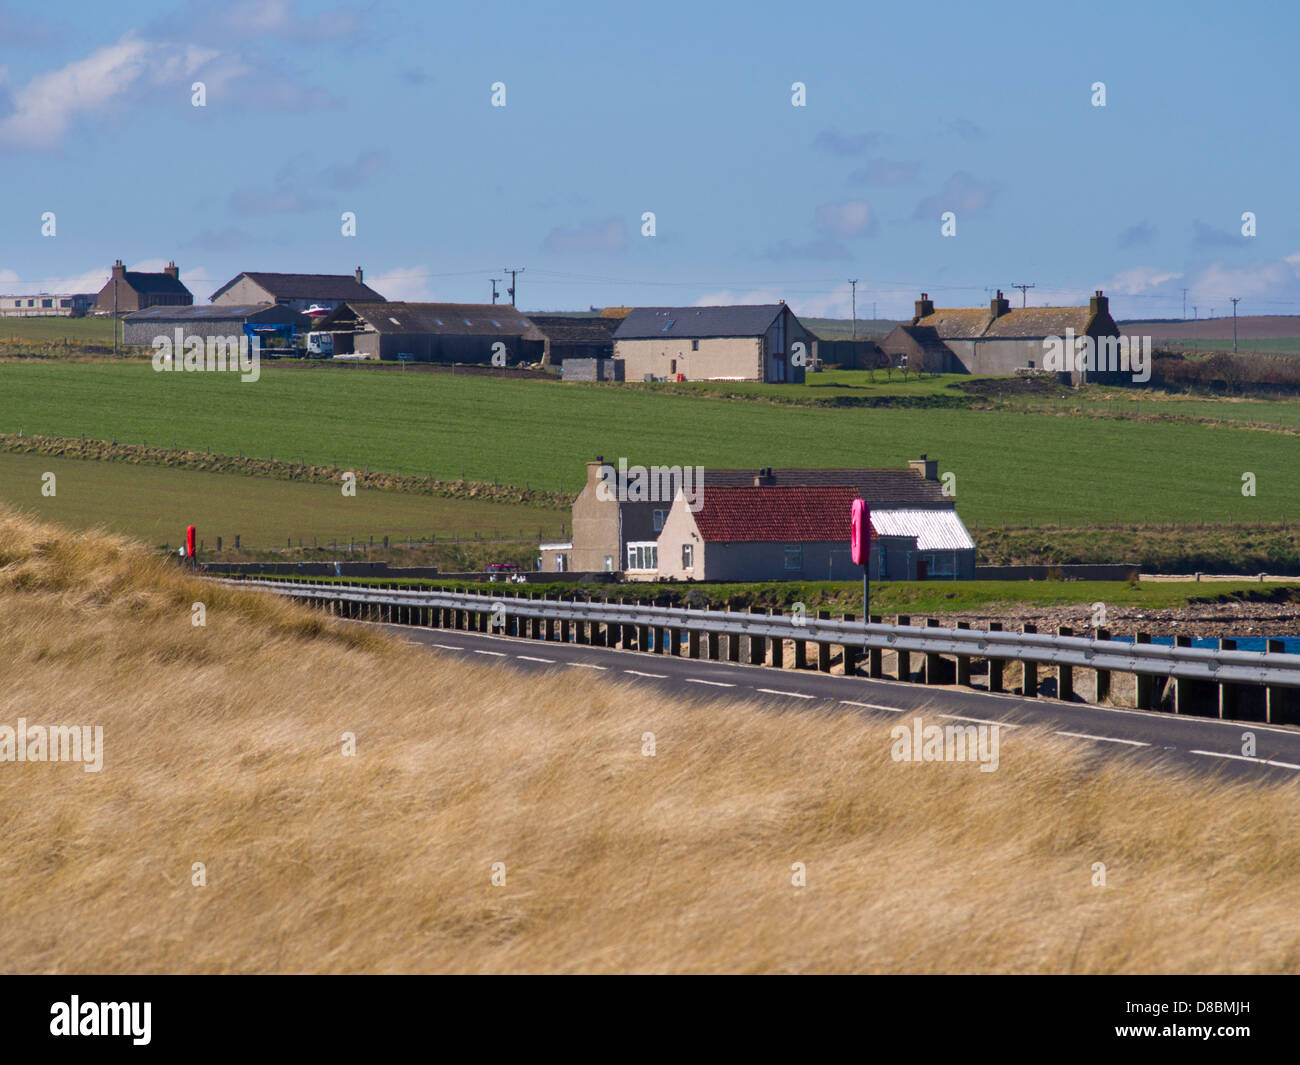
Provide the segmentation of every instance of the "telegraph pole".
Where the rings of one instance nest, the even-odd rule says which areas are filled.
[[[1233,305],[1233,309],[1234,353],[1237,353],[1238,348],[1237,333],[1237,305],[1240,299],[1239,297],[1232,297],[1231,301]]]
[[[1188,288],[1182,288],[1183,304],[1182,317],[1184,321],[1186,320],[1187,296]]]
[[[1035,284],[1029,283],[1019,283],[1009,286],[1011,287],[1020,289],[1022,292],[1022,309],[1026,308],[1026,302],[1027,290],[1036,287]]]
[[[501,279],[490,279],[492,287],[492,294],[491,301],[494,306],[497,302],[498,298],[497,284],[500,283]]]
[[[515,269],[509,268],[503,268],[503,273],[509,273],[511,280],[510,285],[507,290],[507,293],[510,297],[512,306],[516,306],[516,273],[523,272],[525,268],[519,268]]]
[[[856,289],[857,279],[849,279],[848,282],[851,286],[852,304],[852,317],[853,321],[852,328],[852,339],[856,341]]]

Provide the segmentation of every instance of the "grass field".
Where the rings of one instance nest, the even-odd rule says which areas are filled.
[[[100,771],[61,761],[8,763],[0,775],[0,912],[28,916],[0,923],[0,956],[10,973],[528,972],[1229,973],[1300,971],[1300,840],[1290,828],[1300,816],[1296,786],[1166,772],[1120,752],[1100,760],[1087,744],[1024,727],[1002,735],[996,772],[967,763],[899,763],[890,758],[894,723],[818,707],[675,700],[632,680],[619,685],[573,669],[524,681],[508,668],[462,661],[333,621],[286,602],[200,581],[111,538],[84,537],[0,515],[0,625],[7,634],[0,723],[102,727]],[[192,625],[194,602],[206,604],[206,625]],[[793,863],[803,863],[805,887],[793,883]]]
[[[72,343],[113,344],[113,318],[82,317],[78,318],[34,317],[30,318],[0,318],[0,341],[37,341],[46,342],[67,340]]]
[[[242,385],[233,374],[155,374],[147,364],[0,363],[0,430],[99,438],[322,463],[574,491],[581,487],[585,462],[598,454],[643,463],[752,467],[771,465],[900,467],[923,451],[938,459],[940,473],[955,473],[957,502],[967,521],[991,524],[1193,521],[1224,523],[1300,516],[1300,437],[1188,424],[946,409],[815,409],[661,394],[631,389],[439,375],[386,375],[344,370],[294,371],[265,367],[260,382]],[[1245,471],[1257,476],[1256,497],[1240,494]]]
[[[385,537],[423,539],[480,536],[555,536],[570,518],[569,512],[507,504],[359,489],[354,497],[344,497],[338,486],[296,483],[266,478],[0,452],[0,498],[44,519],[79,528],[100,525],[155,545],[179,545],[188,524],[196,525],[209,550],[221,535],[228,549],[238,533],[245,548],[284,548],[288,539],[328,544],[333,537],[345,544],[354,536],[360,543]],[[42,474],[55,473],[56,495],[42,495]]]

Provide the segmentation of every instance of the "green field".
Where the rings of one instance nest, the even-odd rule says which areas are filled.
[[[354,497],[343,497],[339,487],[218,473],[0,452],[0,498],[45,520],[76,528],[100,525],[153,545],[180,544],[187,524],[195,524],[210,550],[220,535],[229,549],[239,534],[244,548],[284,548],[290,539],[310,547],[314,536],[322,544],[384,538],[427,540],[432,534],[440,540],[478,536],[497,538],[555,536],[569,519],[568,512],[496,503],[359,489]],[[43,473],[54,472],[56,493],[52,498],[41,493]]]
[[[345,369],[291,370],[265,365],[259,382],[242,385],[235,374],[154,373],[147,363],[0,363],[0,431],[103,439],[386,471],[577,491],[584,476],[583,463],[597,455],[649,464],[755,467],[769,465],[898,467],[925,451],[956,477],[956,500],[968,523],[1235,522],[1300,518],[1300,437],[1225,427],[986,410],[799,407],[723,400],[615,387],[444,375],[393,375]],[[1256,474],[1257,496],[1241,496],[1243,472]]]
[[[113,319],[109,317],[100,318],[94,317],[66,318],[60,317],[34,317],[30,318],[0,318],[0,341],[40,341],[45,342],[67,340],[71,342],[111,345],[113,341]]]

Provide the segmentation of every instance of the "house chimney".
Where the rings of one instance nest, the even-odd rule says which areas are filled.
[[[996,293],[996,297],[990,302],[990,311],[993,318],[995,319],[1008,312],[1010,308],[1009,301],[1005,299],[1002,290],[998,289]]]
[[[174,262],[175,261],[170,261],[164,271],[165,274],[176,280],[179,280],[179,271]]]
[[[1108,308],[1108,298],[1104,296],[1102,290],[1096,290],[1093,296],[1090,300],[1090,314],[1093,316],[1103,313],[1109,313]]]
[[[605,461],[603,456],[597,456],[594,461],[587,462],[587,481],[588,485],[594,485],[599,482],[601,476],[600,471],[605,465]]]
[[[771,466],[759,469],[754,479],[754,486],[769,486],[775,483]]]
[[[362,269],[359,265],[355,271],[355,279],[358,284],[363,283],[363,273]]]
[[[908,464],[911,470],[922,476],[925,480],[938,481],[937,468],[937,460],[929,460],[924,452],[918,460],[909,460]]]
[[[930,300],[927,293],[923,292],[920,299],[915,302],[915,316],[914,321],[921,319],[934,313],[934,305],[932,300]]]
[[[125,268],[121,259],[117,259],[112,268],[112,279],[121,280],[125,278]]]

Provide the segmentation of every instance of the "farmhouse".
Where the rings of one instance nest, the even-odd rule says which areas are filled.
[[[23,295],[0,295],[0,317],[82,317],[95,307],[97,295],[93,293],[39,293]]]
[[[599,458],[587,464],[587,481],[572,505],[572,541],[544,544],[539,556],[542,570],[621,571],[627,579],[706,579],[697,572],[686,573],[681,549],[693,532],[703,535],[703,529],[679,512],[666,541],[669,516],[683,509],[697,519],[718,488],[844,488],[867,501],[872,511],[873,539],[872,577],[890,579],[973,578],[976,546],[957,514],[954,499],[945,496],[938,480],[936,461],[923,456],[902,469],[706,469],[698,467],[616,467]],[[827,572],[840,573],[844,564],[835,551],[848,558],[848,505],[841,510],[835,548],[813,548],[805,569],[782,574],[828,580]],[[776,541],[765,541],[769,548],[718,552],[714,557],[720,573],[739,559],[752,561],[756,571],[768,572]],[[772,579],[755,576],[715,579]]]
[[[179,281],[179,269],[171,261],[162,273],[128,271],[119,258],[112,268],[111,277],[96,297],[96,310],[100,313],[125,313],[157,306],[192,306],[193,294]]]
[[[335,355],[353,354],[371,359],[455,363],[511,365],[541,360],[546,336],[511,305],[348,301],[323,320],[316,329],[333,333]]]
[[[1119,328],[1109,313],[1108,298],[1098,289],[1086,307],[1037,307],[1013,309],[1000,289],[986,310],[979,308],[936,309],[926,292],[916,301],[914,317],[909,325],[896,327],[880,345],[896,363],[904,355],[910,367],[935,372],[1009,376],[1021,371],[1041,371],[1052,338],[1064,338],[1070,330],[1075,337],[1119,338]],[[1080,383],[1081,374],[1072,371],[1058,375],[1067,383]]]
[[[652,307],[632,309],[614,334],[614,358],[623,364],[623,377],[629,381],[658,380],[726,380],[772,382],[802,382],[815,338],[783,302],[777,304],[698,307]]]
[[[213,304],[194,307],[158,306],[126,315],[123,320],[123,343],[130,345],[150,346],[158,336],[171,336],[177,328],[183,329],[186,336],[221,337],[259,335],[264,350],[292,346],[295,335],[310,328],[310,319],[291,308],[269,303],[250,305]]]
[[[357,266],[354,275],[330,275],[257,272],[242,272],[210,296],[213,304],[249,305],[261,303],[273,303],[305,311],[316,305],[332,311],[346,301],[383,301],[383,297],[363,282],[362,268]]]

